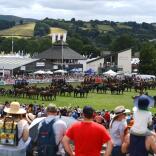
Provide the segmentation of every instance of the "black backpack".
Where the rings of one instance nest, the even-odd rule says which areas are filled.
[[[44,119],[39,126],[38,136],[36,141],[38,156],[56,156],[56,154],[58,150],[58,145],[56,144],[55,133],[53,127],[54,122],[55,124],[56,119],[53,119],[49,122],[45,120],[47,119]]]

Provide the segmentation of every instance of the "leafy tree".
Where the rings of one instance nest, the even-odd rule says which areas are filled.
[[[28,40],[23,38],[24,39],[16,39],[14,42],[14,51],[16,52],[20,51],[21,53],[23,50],[23,54],[29,53],[29,51],[27,51],[28,44]]]
[[[97,41],[103,44],[109,44],[113,41],[112,40],[109,34],[103,34],[105,33],[101,34],[100,34],[97,39]]]
[[[13,21],[0,20],[0,30],[10,28],[14,26],[15,24],[15,22]]]
[[[68,41],[69,47],[71,47],[71,48],[79,53],[82,53],[83,43],[80,39],[72,37],[72,39],[71,37]]]
[[[122,36],[116,39],[112,42],[111,49],[113,51],[119,51],[130,48],[133,46],[134,40],[131,36],[127,35],[122,35]]]
[[[41,36],[39,37],[47,35],[50,31],[50,26],[48,24],[41,22],[37,22],[39,23],[36,23],[34,30],[34,36]]]
[[[11,38],[6,38],[2,41],[1,46],[1,51],[3,51],[7,54],[11,52],[12,48],[12,42]]]
[[[47,37],[48,38],[39,38],[37,41],[39,45],[38,53],[39,52],[41,52],[51,47],[52,43],[51,39]]]
[[[75,18],[72,18],[71,21],[73,23],[75,23],[76,19],[75,21]]]
[[[156,46],[155,48],[154,44],[149,43],[145,43],[142,47],[141,49],[140,56],[140,62],[139,69],[140,73],[147,74],[156,74],[156,67],[155,69],[156,63]]]
[[[91,57],[95,56],[94,57],[98,56],[99,52],[99,50],[95,47],[92,45],[84,45],[82,51],[83,51],[82,54],[86,55],[91,58]]]
[[[37,41],[33,40],[29,40],[28,43],[27,47],[27,51],[28,51],[30,55],[33,55],[34,53],[39,51],[39,43]]]
[[[24,23],[22,19],[21,19],[19,23],[20,23],[21,26],[23,23]]]

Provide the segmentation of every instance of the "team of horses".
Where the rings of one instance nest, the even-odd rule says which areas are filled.
[[[85,81],[80,84],[81,85],[74,86],[71,84],[64,81],[54,81],[47,87],[37,87],[36,85],[32,86],[31,86],[27,84],[23,85],[14,85],[12,89],[10,89],[0,88],[0,95],[7,96],[18,97],[34,99],[38,99],[40,96],[43,101],[46,100],[56,100],[57,95],[62,96],[72,96],[76,98],[79,97],[81,98],[88,97],[89,92],[95,92],[99,94],[102,93],[106,94],[108,91],[112,94],[122,94],[126,91],[130,91],[133,89],[137,92],[142,92],[147,90],[156,88],[156,82],[155,80],[151,81],[135,81],[131,79],[120,80],[118,79],[105,79],[100,83],[96,83],[92,80],[93,81]]]

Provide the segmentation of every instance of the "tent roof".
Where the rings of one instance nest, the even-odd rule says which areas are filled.
[[[55,73],[67,73],[67,71],[63,70],[59,69],[61,70],[57,70],[53,72]]]
[[[0,57],[0,69],[4,69],[3,68],[7,70],[11,70],[25,65],[36,61],[40,59],[23,58],[13,57]]]
[[[103,74],[108,75],[116,75],[117,73],[112,70],[108,70],[108,71],[103,73]]]
[[[42,70],[37,70],[39,71],[34,72],[34,74],[45,74],[46,72]]]

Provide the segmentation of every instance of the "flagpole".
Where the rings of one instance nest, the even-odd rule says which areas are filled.
[[[62,54],[62,71],[63,69],[63,39],[62,42],[62,52],[61,50]]]
[[[13,34],[12,37],[12,54],[14,50],[14,45],[13,38]]]
[[[5,74],[4,69],[4,65],[3,68],[3,73],[2,77],[4,78]]]

